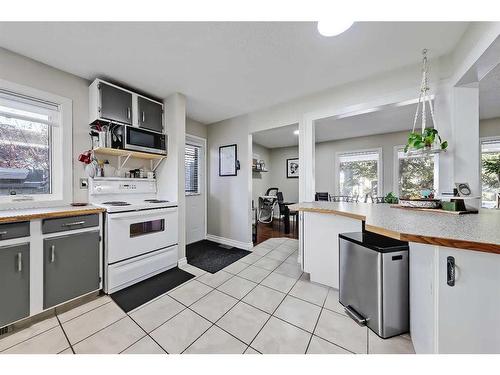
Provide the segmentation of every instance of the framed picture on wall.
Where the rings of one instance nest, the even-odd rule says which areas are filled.
[[[286,168],[287,178],[298,178],[299,176],[299,159],[297,158],[293,158],[291,159],[287,159],[286,162]]]
[[[236,176],[238,168],[237,153],[237,147],[236,143],[231,145],[221,146],[219,148],[219,176]]]

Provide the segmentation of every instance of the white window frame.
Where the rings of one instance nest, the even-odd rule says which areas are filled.
[[[374,148],[357,150],[343,151],[339,151],[335,153],[335,160],[334,177],[336,181],[334,190],[336,195],[340,195],[340,157],[347,154],[364,153],[377,153],[378,157],[377,180],[378,180],[377,193],[378,197],[383,195],[383,151],[382,147],[377,147],[379,148]]]
[[[71,204],[73,192],[73,169],[72,160],[73,156],[72,143],[72,100],[64,97],[26,86],[0,79],[0,88],[6,90],[30,97],[32,97],[57,104],[59,107],[59,126],[53,126],[51,129],[51,194],[27,194],[12,196],[0,196],[0,209],[14,209],[45,207],[52,207]]]
[[[186,136],[185,146],[191,146],[199,148],[198,163],[197,169],[198,173],[198,191],[196,192],[186,192],[184,186],[185,195],[188,196],[194,196],[201,195],[201,191],[200,187],[201,179],[203,176],[200,175],[200,163],[202,155],[201,154],[203,151],[203,146],[197,143],[194,139],[190,140],[189,138],[194,138],[191,136]],[[184,157],[185,159],[185,155],[184,153]]]
[[[480,192],[479,196],[481,197],[480,202],[480,207],[482,207],[483,200],[482,197],[482,186],[483,188],[482,179],[482,146],[483,142],[500,142],[500,136],[490,136],[488,137],[482,137],[480,138],[479,147],[479,171],[480,177],[479,175],[480,188]]]
[[[393,193],[399,197],[399,157],[398,155],[400,151],[404,151],[405,145],[395,145],[393,153]],[[440,194],[439,185],[439,166],[440,162],[438,153],[434,154],[435,158],[434,167],[434,178],[435,194],[438,195]]]

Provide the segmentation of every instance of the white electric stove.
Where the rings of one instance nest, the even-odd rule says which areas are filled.
[[[177,245],[178,239],[178,222],[177,203],[158,199],[156,181],[144,179],[101,178],[90,180],[89,189],[89,200],[92,204],[106,209],[104,224],[105,243],[104,260],[104,292],[112,293],[176,266],[178,259]]]

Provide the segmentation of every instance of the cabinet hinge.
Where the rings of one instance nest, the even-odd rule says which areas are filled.
[[[100,234],[99,236],[99,242],[103,241],[102,240],[102,236]]]

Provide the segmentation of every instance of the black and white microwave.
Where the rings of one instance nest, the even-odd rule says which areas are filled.
[[[135,127],[122,125],[117,130],[116,128],[112,130],[112,147],[135,151],[159,154],[163,155],[167,155],[167,143],[165,134],[153,131]]]

